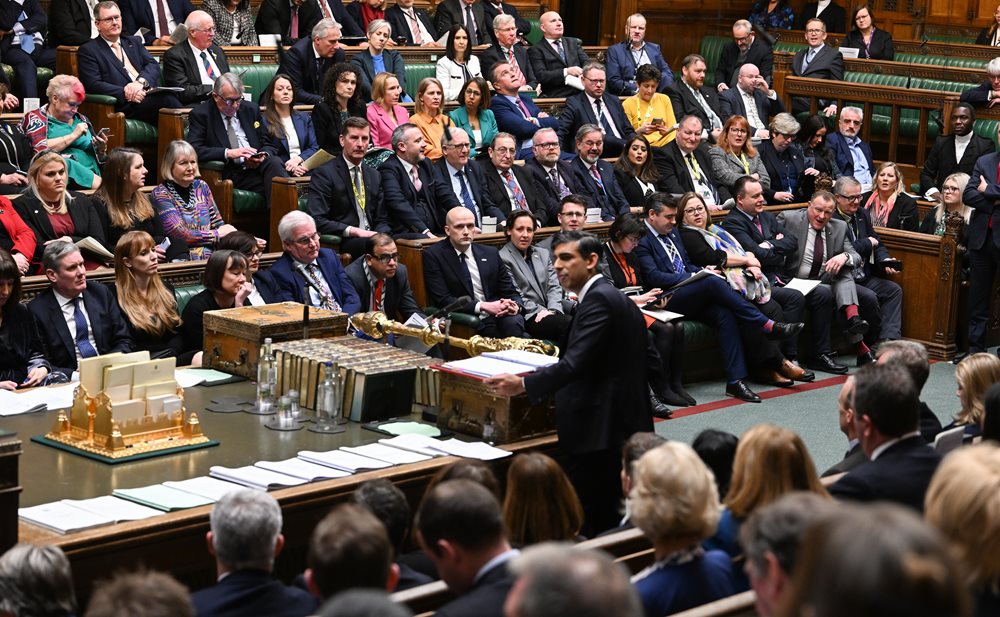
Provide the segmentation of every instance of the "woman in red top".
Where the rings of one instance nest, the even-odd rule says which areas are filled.
[[[11,202],[6,197],[0,196],[0,247],[9,252],[13,258],[21,275],[25,275],[29,270],[31,259],[34,254],[37,243],[34,233],[25,223],[15,210]]]

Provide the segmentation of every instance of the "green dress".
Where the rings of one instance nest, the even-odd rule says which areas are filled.
[[[89,130],[60,152],[67,162],[69,182],[67,187],[88,189],[93,187],[94,177],[100,174],[100,169],[94,151],[91,131]],[[49,115],[47,119],[48,124],[47,137],[49,141],[71,134],[78,124],[85,122],[75,115],[69,125]]]

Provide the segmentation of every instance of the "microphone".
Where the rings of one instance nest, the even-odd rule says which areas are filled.
[[[295,270],[303,279],[305,283],[303,290],[303,339],[309,339],[309,310],[310,304],[308,294],[308,287],[312,287],[315,288],[315,285],[305,273],[303,264],[299,263]]]
[[[451,303],[432,314],[428,319],[434,319],[449,315],[459,308],[472,301],[472,299],[468,296],[462,296]]]

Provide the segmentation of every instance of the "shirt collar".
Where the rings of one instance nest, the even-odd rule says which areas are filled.
[[[407,161],[400,157],[397,157],[399,161],[408,175],[412,173],[411,171],[415,166]]]
[[[595,283],[598,279],[603,278],[603,275],[599,273],[595,273],[585,284],[581,290],[578,294],[578,302],[582,302],[586,294]]]
[[[187,40],[188,44],[194,54],[195,57],[200,59],[200,54],[205,51],[214,61],[214,58],[208,49],[204,50],[199,49],[192,43],[190,39]]]
[[[964,143],[966,144],[970,142],[973,136],[973,132],[970,131],[967,135],[963,136],[955,135],[955,139],[956,143]]]
[[[910,432],[893,439],[891,439],[881,444],[873,450],[869,458],[870,461],[874,461],[889,448],[904,440],[920,435],[919,429],[915,431]]]
[[[508,550],[496,556],[481,567],[474,579],[474,583],[477,582],[490,571],[499,566],[505,563],[512,558],[520,554],[520,551],[516,549],[508,549]]]
[[[464,171],[464,169],[460,169],[453,166],[446,160],[445,159],[445,163],[449,171],[449,176],[453,176],[457,173],[461,171],[465,172]]]
[[[58,292],[53,287],[53,292],[58,304],[62,309],[66,304],[71,302],[76,298],[69,298],[64,296]],[[83,291],[77,297],[82,299]]]

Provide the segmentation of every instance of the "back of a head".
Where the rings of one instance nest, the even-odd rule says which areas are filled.
[[[918,391],[922,390],[929,376],[930,368],[929,357],[926,347],[920,342],[904,340],[884,341],[879,347],[877,354],[880,362],[892,364],[897,363],[909,372]]]
[[[431,492],[439,483],[456,479],[467,479],[482,485],[494,495],[499,501],[500,497],[499,483],[491,468],[481,461],[473,459],[459,459],[441,468],[431,479],[425,491],[425,496]]]
[[[165,573],[149,571],[142,571],[116,575],[112,579],[97,586],[91,598],[85,617],[194,617],[195,613],[187,588]]]
[[[576,549],[567,544],[544,543],[529,548],[509,562],[511,571],[519,580],[520,591],[509,598],[507,608],[509,617],[639,617],[643,615],[643,608],[637,592],[630,581],[628,573],[605,553],[593,550]]]
[[[376,516],[386,528],[395,555],[400,554],[406,537],[411,525],[411,510],[405,495],[395,484],[385,478],[379,478],[367,481],[360,485],[351,496],[351,502],[367,510]]]
[[[390,576],[393,560],[393,550],[384,525],[369,511],[360,506],[352,504],[339,504],[316,526],[311,537],[307,559],[312,581],[323,598],[328,598],[339,592],[353,588],[372,588],[385,590]]]
[[[230,570],[258,570],[271,571],[275,554],[276,543],[281,530],[282,522],[281,510],[276,500],[269,494],[249,489],[241,489],[227,494],[215,504],[210,517],[210,522],[216,559]]]
[[[438,540],[446,540],[468,551],[477,551],[494,547],[505,541],[501,505],[490,491],[481,485],[470,480],[459,479],[441,482],[426,495],[416,517],[415,526],[419,531],[427,549],[436,553]]]
[[[516,455],[508,468],[506,494],[503,505],[504,521],[511,541],[514,545],[523,546],[548,541],[571,541],[577,536],[583,523],[583,509],[575,490],[564,472],[556,461],[542,453],[529,452]]]
[[[778,617],[798,617],[807,614],[817,617],[967,617],[970,613],[970,600],[961,569],[949,553],[944,539],[909,510],[890,504],[843,506],[836,516],[824,519],[807,531],[801,543],[802,548],[791,586],[778,612]]]
[[[692,442],[692,447],[705,464],[711,469],[715,477],[720,496],[725,496],[729,490],[735,456],[739,440],[737,436],[725,431],[714,429],[706,429],[699,433]]]
[[[341,592],[331,598],[324,604],[319,612],[319,617],[413,617],[413,613],[408,608],[393,601],[386,592],[369,589],[354,589]]]
[[[869,364],[854,374],[855,386],[852,398],[852,405],[858,417],[868,416],[873,426],[883,435],[889,437],[898,437],[917,430],[919,422],[919,394],[909,372],[901,365],[891,363],[885,364]]]
[[[764,557],[766,553],[773,554],[784,573],[791,574],[794,570],[803,535],[814,524],[837,511],[837,505],[831,500],[814,493],[800,491],[785,495],[768,505],[758,508],[740,527],[740,543],[751,566],[761,572],[765,569]]]
[[[73,615],[76,611],[76,602],[70,563],[61,549],[55,546],[20,543],[10,549],[0,557],[0,575],[9,578],[23,594],[23,604],[16,614],[46,616]]]

